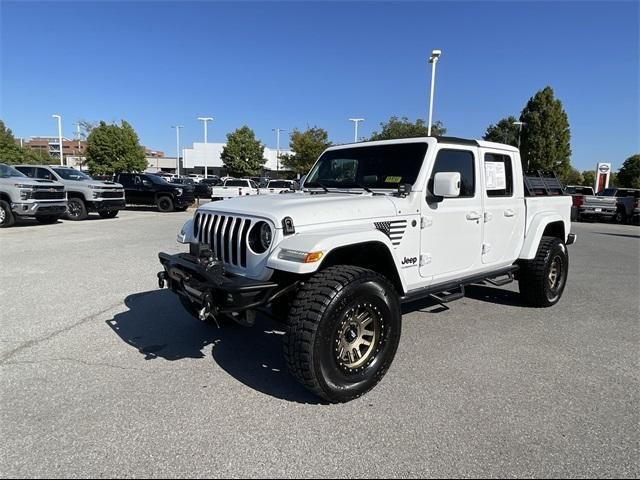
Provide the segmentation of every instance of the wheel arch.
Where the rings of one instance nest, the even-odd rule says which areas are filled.
[[[558,214],[542,214],[535,217],[527,230],[523,246],[520,253],[519,259],[529,260],[535,258],[538,248],[543,236],[555,237],[560,239],[566,243],[569,228],[564,218]]]

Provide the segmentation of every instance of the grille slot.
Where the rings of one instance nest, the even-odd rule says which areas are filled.
[[[199,212],[194,216],[194,236],[200,242],[209,245],[215,253],[217,259],[234,266],[246,268],[247,264],[247,238],[252,223],[250,219],[240,217],[228,216]]]

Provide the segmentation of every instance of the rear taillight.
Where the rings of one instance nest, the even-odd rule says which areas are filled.
[[[573,206],[576,207],[581,207],[584,202],[584,196],[580,195],[575,195],[572,197],[573,201]]]

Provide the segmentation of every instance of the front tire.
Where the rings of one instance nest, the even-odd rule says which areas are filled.
[[[11,210],[10,204],[3,200],[0,200],[0,228],[7,228],[12,226],[15,222],[15,218]]]
[[[527,304],[537,308],[554,306],[562,296],[567,280],[569,265],[569,259],[566,245],[560,238],[543,236],[540,243],[536,257],[532,260],[523,262],[519,274],[519,289],[522,297]]]
[[[68,201],[66,217],[68,220],[75,221],[80,221],[85,220],[88,216],[87,208],[83,200],[79,198],[75,197],[73,198],[69,198]]]
[[[168,196],[162,196],[157,199],[157,207],[159,211],[165,213],[174,211],[174,204],[172,198]]]
[[[382,379],[393,361],[399,342],[401,331],[401,314],[399,298],[392,284],[380,274],[360,267],[342,265],[328,268],[316,274],[300,288],[292,304],[289,317],[288,335],[284,343],[285,360],[292,375],[310,391],[327,401],[335,403],[347,402],[361,396],[376,386]]]
[[[618,210],[615,215],[614,218],[614,222],[618,224],[627,224],[627,218],[626,211],[624,210]]]

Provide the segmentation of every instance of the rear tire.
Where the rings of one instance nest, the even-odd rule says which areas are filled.
[[[52,215],[54,216],[37,216],[36,219],[39,223],[45,225],[57,223],[60,217],[56,215]]]
[[[85,220],[88,216],[86,206],[83,200],[77,197],[73,197],[68,199],[66,218],[72,221],[80,221]]]
[[[12,226],[15,222],[15,218],[11,210],[10,204],[3,200],[0,200],[0,228],[7,228]]]
[[[99,212],[99,215],[103,218],[107,219],[114,218],[118,215],[119,211],[120,210],[111,210],[107,211],[103,211]]]
[[[162,196],[157,199],[156,205],[157,204],[158,211],[165,213],[174,211],[174,204],[172,198],[168,196]]]
[[[626,224],[627,222],[627,218],[626,211],[622,210],[618,210],[616,214],[613,219],[615,223],[622,224]]]
[[[392,284],[380,274],[363,268],[345,265],[331,267],[315,274],[299,290],[291,306],[289,317],[288,335],[284,342],[284,354],[290,373],[310,391],[327,401],[335,403],[349,401],[359,397],[375,387],[382,379],[393,361],[399,342],[401,330],[401,314],[399,298]]]
[[[555,305],[561,298],[566,284],[569,268],[569,259],[566,245],[560,238],[544,236],[541,240],[536,257],[533,260],[522,262],[519,274],[519,288],[522,298],[528,305],[538,308]]]

